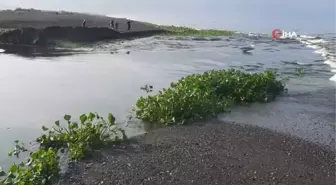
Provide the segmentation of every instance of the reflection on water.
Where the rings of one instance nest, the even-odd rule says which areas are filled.
[[[29,58],[40,57],[54,57],[67,56],[82,53],[86,51],[77,50],[62,48],[50,48],[46,47],[30,46],[26,46],[24,45],[20,46],[16,45],[0,44],[1,52],[0,53],[13,54],[20,56]]]
[[[121,123],[125,122],[130,110],[140,96],[145,94],[139,88],[145,84],[152,84],[155,91],[168,86],[171,82],[189,74],[203,72],[207,70],[216,69],[234,68],[251,72],[257,72],[271,69],[291,77],[288,85],[289,93],[307,92],[312,93],[325,88],[329,88],[333,85],[328,79],[333,75],[327,65],[323,64],[319,55],[313,54],[311,49],[304,48],[300,42],[285,43],[273,42],[268,38],[251,39],[237,36],[228,38],[202,39],[154,37],[122,42],[104,43],[99,43],[92,48],[73,51],[64,49],[48,50],[44,48],[15,48],[8,46],[4,48],[6,53],[14,53],[18,55],[11,55],[0,53],[0,105],[0,164],[8,165],[7,152],[13,146],[11,141],[18,139],[25,141],[36,138],[42,125],[50,125],[67,113],[77,117],[82,113],[91,112],[97,112],[104,116],[111,111]],[[271,121],[267,119],[257,119],[258,113],[238,108],[235,113],[231,114],[230,120],[242,121],[249,120],[248,115],[253,115],[254,120]],[[137,134],[142,132],[139,122],[131,121],[127,128],[128,134]],[[321,118],[319,126],[314,133],[323,134],[332,132],[329,126],[323,126],[328,120]],[[252,43],[256,46],[250,54],[245,54],[238,48]],[[305,77],[299,77],[294,74],[297,67],[304,67]],[[272,105],[267,106],[259,106],[255,108],[267,115]],[[279,100],[287,105],[282,108],[295,107],[300,110],[302,105],[292,106],[292,101]],[[309,133],[307,130],[312,128],[301,126],[301,133]],[[288,129],[292,123],[289,116],[285,121]],[[309,114],[310,110],[302,109],[301,114]],[[314,113],[326,109],[322,106],[319,110],[314,109]],[[248,112],[248,114],[239,114],[240,110]],[[316,139],[320,143],[330,143],[330,141],[326,142]],[[273,124],[281,124],[281,119]],[[327,140],[331,138],[320,137]],[[306,135],[301,134],[300,138]],[[329,116],[333,116],[331,112]],[[302,126],[304,122],[300,122]]]

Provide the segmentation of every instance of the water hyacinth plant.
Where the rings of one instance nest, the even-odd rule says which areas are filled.
[[[215,116],[221,113],[229,111],[233,104],[259,102],[267,102],[275,99],[278,94],[284,91],[284,85],[281,81],[276,79],[276,73],[269,71],[262,73],[251,74],[236,70],[231,69],[229,70],[214,70],[206,72],[202,74],[194,74],[181,79],[177,83],[172,83],[168,89],[164,89],[154,96],[140,97],[137,102],[135,109],[136,116],[142,120],[154,124],[166,125],[185,124],[197,120],[204,119],[210,116]]]
[[[90,152],[94,149],[100,148],[107,144],[113,143],[117,143],[124,139],[127,139],[126,135],[124,130],[119,128],[115,124],[115,120],[114,116],[110,113],[107,121],[102,117],[97,114],[89,113],[88,115],[84,114],[80,116],[80,123],[74,122],[71,121],[71,115],[65,115],[64,119],[67,123],[67,127],[62,127],[59,121],[56,121],[54,126],[51,129],[43,126],[42,129],[47,133],[38,138],[37,141],[43,149],[48,148],[52,148],[56,150],[62,150],[69,149],[70,153],[71,160],[79,160],[86,156]]]
[[[159,26],[160,28],[168,31],[168,35],[179,36],[201,36],[205,37],[218,36],[230,36],[234,34],[234,32],[232,31],[223,30],[207,29],[197,29],[181,26]]]
[[[39,150],[36,152],[31,152],[29,160],[26,161],[19,164],[14,164],[10,167],[7,175],[2,182],[0,180],[0,185],[40,185],[51,184],[57,181],[59,177],[60,168],[59,163],[59,158],[56,153],[53,149],[49,149],[45,150]]]
[[[40,145],[39,150],[30,153],[30,158],[26,163],[14,164],[10,167],[8,174],[3,172],[0,176],[6,176],[0,181],[0,185],[41,185],[52,184],[58,180],[60,169],[59,156],[57,155],[59,152],[64,153],[65,151],[69,151],[70,158],[75,161],[82,159],[95,149],[98,149],[112,143],[119,143],[127,138],[124,130],[116,126],[115,119],[112,114],[108,114],[108,120],[106,120],[97,114],[89,113],[80,116],[80,123],[71,121],[71,115],[65,115],[66,126],[61,125],[60,121],[56,121],[50,129],[44,126],[42,128],[44,134],[36,140]],[[9,152],[9,156],[13,155],[18,157],[21,152],[30,152],[24,147],[23,143],[19,143],[19,141],[15,141],[16,145],[14,151]]]
[[[305,72],[305,69],[303,68],[296,68],[295,71],[295,75],[299,76],[303,76]]]

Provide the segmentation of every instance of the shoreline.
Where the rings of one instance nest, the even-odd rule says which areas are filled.
[[[194,124],[190,126],[179,126],[156,129],[144,135],[135,137],[128,142],[120,146],[103,149],[94,153],[92,158],[76,163],[70,163],[69,168],[62,178],[60,184],[68,185],[85,184],[91,185],[100,184],[186,184],[244,184],[248,185],[253,184],[331,184],[335,183],[335,152],[319,145],[302,140],[298,138],[278,133],[261,127],[216,121],[204,124]]]
[[[17,29],[12,30],[3,32],[0,36],[0,43],[2,44],[22,46],[42,46],[47,47],[52,46],[56,46],[56,41],[60,41],[84,43],[93,43],[105,40],[128,39],[147,37],[159,34],[162,34],[167,32],[166,30],[156,29],[144,31],[139,31],[121,32],[105,27],[67,27],[56,26],[52,27],[47,27],[42,29],[29,27]]]

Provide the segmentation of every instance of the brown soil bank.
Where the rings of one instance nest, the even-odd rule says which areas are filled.
[[[259,185],[264,184],[301,185],[331,185],[335,184],[335,153],[316,145],[294,138],[257,127],[227,123],[197,125],[190,127],[176,127],[159,129],[140,137],[126,145],[116,148],[108,149],[95,153],[93,158],[84,162],[71,164],[70,169],[59,184],[86,185],[107,184],[134,185],[149,184],[156,185],[160,184],[165,185],[171,184],[182,185],[194,184],[199,185]]]
[[[80,42],[91,42],[109,39],[140,37],[150,36],[156,34],[164,32],[163,30],[158,29],[156,25],[148,23],[136,21],[132,21],[131,33],[127,31],[127,19],[123,18],[114,18],[106,16],[86,14],[82,13],[48,11],[45,11],[30,9],[19,9],[15,10],[8,10],[0,11],[0,29],[4,30],[6,31],[0,31],[0,42],[11,44],[34,45],[45,45],[52,44],[54,40],[62,40]],[[119,27],[118,32],[109,28],[109,23],[112,18],[119,23]],[[84,19],[86,20],[87,28],[82,28],[81,25]]]

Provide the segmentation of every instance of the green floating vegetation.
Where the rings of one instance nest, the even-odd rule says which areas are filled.
[[[216,116],[220,113],[228,112],[234,104],[258,102],[266,102],[274,100],[278,94],[285,90],[285,84],[280,80],[276,80],[276,72],[267,71],[263,73],[259,73],[251,74],[232,69],[228,70],[214,70],[206,72],[202,74],[194,74],[181,79],[177,83],[172,83],[168,89],[164,89],[160,91],[156,95],[139,98],[134,109],[137,117],[146,122],[151,124],[168,125],[185,124],[194,121],[208,118],[212,116]]]
[[[295,75],[303,77],[301,76],[304,76],[305,72],[305,69],[303,68],[296,68],[295,71]]]
[[[71,115],[65,115],[64,119],[68,125],[64,127],[60,125],[60,121],[56,121],[54,125],[50,128],[43,126],[42,129],[45,134],[44,134],[36,140],[40,145],[39,151],[30,152],[30,156],[29,161],[18,164],[13,164],[10,168],[8,174],[3,173],[4,179],[0,181],[0,185],[42,185],[51,184],[57,181],[59,177],[60,168],[59,157],[57,154],[67,152],[69,153],[71,159],[76,161],[80,160],[89,155],[92,150],[101,148],[112,143],[119,143],[127,138],[124,130],[117,127],[115,123],[115,119],[113,115],[109,113],[107,122],[102,116],[101,118],[98,114],[91,113],[80,115],[80,123],[71,121]],[[15,141],[16,146],[14,150],[7,155],[11,156],[14,155],[18,157],[21,152],[29,152],[25,147],[23,143],[19,143],[19,141]]]
[[[197,29],[181,26],[158,26],[162,29],[167,30],[167,34],[169,35],[180,36],[201,36],[205,37],[216,36],[230,36],[234,34],[234,32],[232,31],[223,30],[207,29]]]

